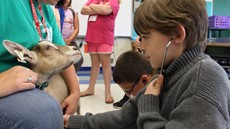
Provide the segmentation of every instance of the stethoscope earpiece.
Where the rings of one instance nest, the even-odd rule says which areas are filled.
[[[160,74],[162,74],[165,61],[168,50],[168,47],[171,45],[172,41],[172,37],[170,40],[166,45],[163,58],[162,61],[160,72]]]

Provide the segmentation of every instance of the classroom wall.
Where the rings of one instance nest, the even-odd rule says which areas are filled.
[[[131,45],[132,27],[132,11],[133,7],[132,0],[122,0],[120,5],[120,9],[117,16],[115,23],[115,37],[114,48],[114,52],[111,57],[111,63],[114,67],[117,57],[124,52],[132,49]],[[79,34],[77,38],[77,42],[78,44],[82,43],[83,44],[81,48],[80,49],[83,55],[84,61],[82,67],[91,67],[91,63],[90,56],[85,49],[86,48],[84,39],[87,27],[87,22],[88,16],[86,15],[82,15],[81,16],[80,11],[82,7],[87,1],[88,0],[72,0],[72,7],[76,12],[77,10],[79,18],[80,26],[80,30]]]
[[[132,0],[122,0],[120,4],[120,8],[117,16],[115,22],[115,36],[118,37],[131,37],[132,17]],[[87,25],[88,15],[82,15],[81,16],[80,11],[83,6],[88,0],[72,0],[72,8],[78,12],[79,12],[80,26],[79,38],[80,37],[84,37],[86,33]]]
[[[214,0],[213,3],[213,15],[219,15],[226,16],[230,16],[230,0]]]
[[[213,0],[213,15],[226,16],[230,16],[230,0]],[[230,37],[230,30],[226,30],[224,31],[221,32],[221,37]],[[218,33],[218,32],[214,33],[213,32],[212,37],[217,37]]]

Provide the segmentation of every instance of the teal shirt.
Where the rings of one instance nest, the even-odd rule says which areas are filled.
[[[3,40],[10,40],[14,42],[18,43],[25,47],[29,49],[31,49],[40,41],[40,37],[35,26],[34,19],[32,13],[30,4],[30,0],[0,0],[0,72],[4,71],[14,66],[18,65],[29,66],[28,64],[24,64],[17,61],[16,57],[12,56],[5,48],[3,45]],[[65,43],[63,39],[59,29],[56,23],[56,19],[53,13],[53,10],[50,5],[42,4],[42,10],[44,15],[47,28],[51,34],[51,39],[53,43],[60,45],[65,45]],[[38,7],[38,3],[34,0],[33,0],[39,20],[41,21],[42,18],[39,11]],[[45,39],[46,35],[45,31],[44,31],[43,35],[43,39]],[[44,28],[42,24],[40,24],[41,30],[44,30]]]

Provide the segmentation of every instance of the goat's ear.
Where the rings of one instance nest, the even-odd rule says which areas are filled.
[[[4,47],[8,50],[8,52],[15,56],[18,56],[16,52],[15,54],[15,51],[19,51],[19,52],[24,50],[22,49],[26,49],[24,47],[16,43],[9,40],[4,40],[3,43]]]
[[[26,61],[33,65],[34,64],[36,64],[38,60],[37,57],[37,55],[33,52],[29,50],[21,45],[17,43],[13,42],[9,40],[4,40],[3,43],[4,46],[9,52],[10,53],[15,56],[16,56],[19,62],[26,63]]]

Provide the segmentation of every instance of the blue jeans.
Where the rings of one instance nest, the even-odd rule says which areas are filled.
[[[63,129],[64,125],[63,124],[63,114],[61,109],[60,104],[51,97],[44,92],[37,89],[33,89],[35,90],[31,90],[19,92],[6,97],[0,98],[0,129]]]

